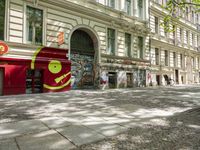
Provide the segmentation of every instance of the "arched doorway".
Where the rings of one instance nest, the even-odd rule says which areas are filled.
[[[71,77],[72,83],[72,89],[88,88],[92,88],[94,87],[95,75],[95,64],[97,60],[96,58],[96,54],[97,40],[95,35],[88,29],[83,28],[79,28],[73,32],[71,37],[70,44],[71,57],[72,65],[71,72],[72,70],[72,79]]]

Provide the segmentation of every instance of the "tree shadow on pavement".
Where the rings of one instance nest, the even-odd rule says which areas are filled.
[[[159,89],[147,88],[138,88],[134,89],[122,89],[99,91],[71,91],[63,93],[55,93],[8,97],[3,97],[0,101],[0,125],[9,122],[15,122],[23,120],[38,119],[43,123],[47,123],[48,127],[55,125],[55,128],[69,126],[68,122],[72,124],[80,124],[92,129],[99,130],[98,132],[105,132],[114,130],[120,127],[130,127],[133,128],[124,133],[105,140],[99,143],[81,146],[80,149],[121,149],[168,149],[172,150],[181,148],[186,149],[200,148],[199,143],[200,143],[199,122],[195,122],[200,115],[197,113],[191,113],[189,109],[200,106],[200,100],[199,88],[195,89],[181,88],[177,89],[173,88],[163,88]],[[56,119],[51,119],[51,117],[56,117]],[[77,136],[81,136],[80,132]]]
[[[178,113],[176,115],[169,117],[165,120],[166,124],[158,125],[157,123],[156,125],[151,123],[142,125],[137,125],[133,127],[127,131],[121,134],[105,139],[102,141],[90,144],[83,145],[73,150],[138,150],[156,149],[161,150],[173,150],[186,149],[199,150],[200,148],[200,107],[194,109],[188,110],[184,112]]]

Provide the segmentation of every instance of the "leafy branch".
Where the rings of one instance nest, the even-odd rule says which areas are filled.
[[[180,19],[185,12],[186,14],[186,8],[187,6],[191,6],[196,10],[193,12],[200,12],[200,0],[192,0],[192,2],[188,2],[187,0],[168,0],[166,4],[166,6],[161,6],[164,8],[168,11],[168,13],[164,18],[164,22],[160,25],[164,27],[165,32],[172,32],[173,30],[172,31],[170,23],[173,23],[174,21],[175,20]],[[187,9],[187,13],[191,13],[188,11]]]

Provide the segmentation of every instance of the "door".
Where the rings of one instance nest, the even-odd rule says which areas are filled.
[[[160,84],[160,75],[156,75],[156,80],[158,87]]]
[[[178,79],[179,75],[178,70],[175,70],[175,78],[176,84],[179,84],[179,77]]]
[[[91,36],[90,31],[88,31],[85,29],[76,29],[78,30],[74,31],[71,37],[71,60],[72,64],[71,67],[72,77],[74,81],[72,83],[72,89],[89,88],[93,88],[95,83],[94,81],[95,75],[95,53],[95,49],[93,40],[94,40]]]
[[[146,70],[141,70],[143,69],[137,71],[139,71],[139,80],[138,83],[139,81],[138,86],[141,87],[145,87],[146,85]]]
[[[109,72],[108,75],[109,88],[116,88],[117,78],[117,73],[115,72]]]
[[[0,68],[0,95],[3,95],[3,82],[4,72],[3,68]]]
[[[133,74],[131,73],[127,73],[127,86],[128,88],[132,88],[133,86]]]
[[[42,93],[43,91],[43,85],[42,74],[43,74],[42,70],[27,70],[26,79],[26,92],[27,94],[36,93]]]

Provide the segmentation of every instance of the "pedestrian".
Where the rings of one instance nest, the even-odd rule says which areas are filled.
[[[103,91],[106,87],[108,82],[108,75],[105,73],[103,73],[101,77],[100,83],[101,83],[102,86],[103,84],[102,89]]]

